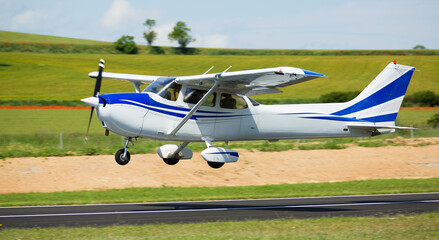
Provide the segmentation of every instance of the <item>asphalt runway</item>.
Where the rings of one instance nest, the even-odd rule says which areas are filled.
[[[47,227],[66,226],[70,227],[87,226],[100,226],[134,224],[179,223],[211,222],[220,221],[238,221],[258,219],[262,220],[284,218],[309,218],[343,216],[386,216],[398,214],[412,214],[439,211],[439,193],[421,193],[417,194],[405,194],[328,197],[293,198],[273,199],[243,200],[205,201],[148,203],[114,204],[88,205],[56,206],[18,207],[6,207],[0,208],[0,229],[11,228]]]

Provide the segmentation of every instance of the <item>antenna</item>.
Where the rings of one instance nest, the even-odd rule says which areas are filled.
[[[214,66],[212,66],[212,67],[207,70],[207,71],[203,73],[203,75],[207,74],[210,70],[214,68]]]
[[[233,65],[229,66],[225,71],[222,72],[224,73],[229,70],[232,66]]]

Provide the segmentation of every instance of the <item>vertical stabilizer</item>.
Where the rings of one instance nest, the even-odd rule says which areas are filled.
[[[386,124],[394,124],[405,94],[415,68],[410,66],[401,65],[391,62],[356,98],[346,103],[342,109],[332,113],[334,115],[357,119],[363,121],[372,122],[377,125]]]

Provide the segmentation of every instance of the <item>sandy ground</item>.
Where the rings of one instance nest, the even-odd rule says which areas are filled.
[[[239,150],[240,158],[237,163],[227,164],[219,169],[211,169],[201,157],[199,153],[194,153],[193,160],[184,160],[174,166],[168,166],[155,154],[140,154],[131,156],[131,161],[128,165],[120,166],[116,164],[113,155],[57,157],[23,158],[10,158],[0,161],[0,193],[44,192],[112,189],[134,187],[187,186],[232,186],[314,182],[328,182],[354,180],[404,178],[426,178],[439,177],[439,139],[428,139],[431,145],[421,147],[407,146],[368,148],[355,146],[340,150],[293,150],[282,152],[252,152],[245,150]]]

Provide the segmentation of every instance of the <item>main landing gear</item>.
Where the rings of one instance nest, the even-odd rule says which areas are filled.
[[[184,142],[178,146],[176,145],[170,144],[162,146],[158,149],[158,153],[159,155],[167,165],[174,165],[178,163],[181,159],[188,159],[192,158],[192,151],[185,147],[191,142]]]
[[[130,159],[130,154],[127,149],[135,145],[134,144],[131,137],[127,137],[126,140],[126,142],[124,148],[117,151],[115,155],[115,159],[118,164],[121,165],[125,165],[129,163]],[[131,143],[131,145],[128,144]]]

